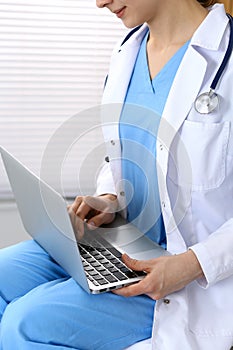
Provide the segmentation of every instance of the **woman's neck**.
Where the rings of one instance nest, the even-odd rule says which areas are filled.
[[[148,65],[151,79],[153,79],[164,66],[171,58],[192,36],[196,30],[208,14],[208,10],[203,7],[195,0],[178,0],[174,1],[170,0],[165,0],[159,9],[158,15],[153,17],[147,22],[150,30],[147,46],[147,51]],[[171,3],[175,4],[172,7]]]
[[[158,16],[153,17],[147,22],[150,30],[149,44],[155,48],[163,50],[172,45],[179,45],[181,46],[190,39],[203,20],[204,20],[208,13],[208,10],[203,7],[196,1],[191,0],[187,0],[167,1],[165,0],[158,13]],[[169,3],[169,6],[166,6],[166,3]],[[172,7],[171,3],[175,3]]]

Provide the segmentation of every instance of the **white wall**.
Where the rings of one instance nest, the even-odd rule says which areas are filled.
[[[16,205],[13,201],[0,201],[0,248],[2,248],[29,238],[29,237],[24,228],[21,221]]]

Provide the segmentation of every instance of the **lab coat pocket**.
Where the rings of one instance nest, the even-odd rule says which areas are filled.
[[[226,155],[229,136],[230,125],[229,122],[217,123],[207,123],[195,122],[186,120],[180,130],[179,137],[175,142],[175,150],[173,156],[173,161],[169,171],[169,175],[173,181],[180,185],[190,187],[192,191],[204,191],[213,189],[219,187],[224,180],[226,171]],[[185,153],[186,159],[184,156]]]
[[[197,336],[202,337],[229,337],[232,339],[233,335],[232,312],[233,308],[232,295],[232,288],[233,278],[231,278],[221,281],[208,289],[202,289],[195,281],[187,287],[188,293],[188,327],[191,332]]]

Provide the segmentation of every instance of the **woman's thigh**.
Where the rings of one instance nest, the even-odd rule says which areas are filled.
[[[122,349],[136,342],[151,336],[151,332],[153,319],[154,301],[145,296],[126,298],[110,293],[95,295],[88,294],[71,278],[65,278],[58,280],[49,282],[41,285],[34,289],[23,297],[16,300],[8,305],[3,316],[2,323],[2,335],[1,339],[2,349],[10,349],[14,344],[18,344],[20,350],[34,350],[38,349],[38,343],[40,350],[59,349],[113,350]]]
[[[67,274],[34,240],[30,240],[0,250],[0,297],[7,303],[25,294],[37,286],[52,280],[60,278],[67,277]]]

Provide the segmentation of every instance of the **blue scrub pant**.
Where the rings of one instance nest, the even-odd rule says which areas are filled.
[[[28,241],[0,250],[0,350],[61,350],[65,349],[92,350],[115,350],[122,349],[138,341],[151,337],[154,305],[154,301],[145,296],[126,298],[109,293],[91,295],[87,293],[71,278],[67,274],[34,240]]]

